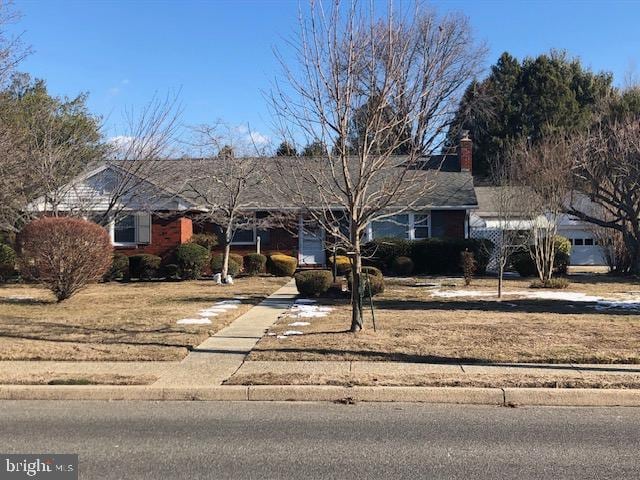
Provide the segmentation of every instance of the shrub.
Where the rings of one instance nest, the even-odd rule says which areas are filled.
[[[460,263],[464,277],[465,285],[469,286],[470,285],[475,274],[477,269],[477,263],[473,253],[467,250],[460,253]]]
[[[112,247],[109,235],[105,229],[94,223],[75,218],[50,218],[45,217],[33,221],[24,227],[20,235],[21,255],[21,268],[33,278],[51,290],[59,302],[68,298],[91,282],[100,280],[112,264]]]
[[[279,254],[274,254],[269,256],[267,263],[267,271],[272,274],[279,277],[287,277],[293,276],[297,268],[298,263],[296,258],[290,256]]]
[[[411,258],[404,256],[400,256],[392,260],[390,267],[391,271],[395,274],[401,276],[406,276],[412,274],[414,269],[414,264]]]
[[[374,296],[384,292],[385,286],[384,278],[378,269],[374,267],[363,267],[362,280],[363,296],[368,299],[369,295],[369,287],[373,297]],[[352,291],[353,283],[353,276],[351,272],[347,277],[348,287],[349,291]],[[369,286],[367,286],[367,281],[369,282]],[[374,269],[371,271],[367,270],[369,269]]]
[[[432,274],[459,274],[463,272],[460,263],[460,253],[466,250],[472,252],[477,263],[477,273],[481,274],[485,273],[493,248],[493,242],[486,239],[448,239],[433,238],[412,242],[411,255],[417,273]]]
[[[337,255],[335,259],[336,260],[337,274],[340,275],[344,275],[348,273],[351,269],[351,262],[348,256],[341,255]],[[328,264],[333,272],[333,256],[328,256]]]
[[[184,279],[194,279],[199,277],[207,264],[211,252],[207,248],[195,243],[186,243],[177,247],[176,252],[176,262],[179,268],[180,276]]]
[[[181,279],[181,267],[177,264],[172,263],[170,264],[166,264],[162,266],[160,270],[161,276],[167,279],[176,280]]]
[[[105,280],[122,280],[128,278],[129,274],[129,257],[126,255],[118,253],[114,253],[112,260],[112,264],[110,269],[105,276]]]
[[[218,245],[218,240],[217,236],[212,234],[201,233],[192,235],[189,243],[195,244],[201,246],[205,248],[210,252],[214,247]]]
[[[137,278],[141,280],[148,280],[157,277],[159,268],[161,263],[161,257],[149,254],[137,254],[129,257],[129,274],[131,278]]]
[[[256,275],[260,273],[264,273],[266,270],[267,257],[264,255],[256,253],[251,253],[244,256],[243,263],[245,272],[249,275]]]
[[[369,262],[379,265],[385,270],[389,270],[394,259],[400,257],[411,257],[412,246],[414,242],[407,240],[395,238],[379,238],[366,243],[362,248],[363,256],[367,258]]]
[[[333,275],[331,271],[327,270],[309,270],[295,274],[295,280],[298,291],[303,295],[317,297],[327,292],[333,283]]]
[[[552,278],[544,282],[537,280],[530,284],[530,288],[558,289],[564,289],[568,287],[569,283],[567,279],[563,278]]]
[[[531,254],[532,248],[528,250],[521,250],[514,253],[511,257],[510,261],[513,268],[517,272],[523,277],[533,276],[537,274],[537,268]],[[556,236],[554,240],[555,244],[554,271],[560,274],[566,274],[570,259],[571,243],[567,238],[560,236]]]
[[[233,277],[237,276],[240,272],[242,268],[242,256],[235,254],[229,254],[228,269],[227,274]],[[210,265],[213,273],[221,273],[223,264],[223,253],[217,253],[212,256],[211,259]]]
[[[6,279],[12,276],[15,272],[17,258],[16,254],[14,250],[11,246],[4,244],[0,244],[0,282],[6,281]]]

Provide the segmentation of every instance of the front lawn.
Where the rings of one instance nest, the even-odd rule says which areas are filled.
[[[640,284],[603,276],[571,276],[568,290],[553,291],[528,289],[530,280],[506,280],[506,297],[500,302],[494,295],[496,280],[488,278],[476,279],[471,287],[465,287],[461,279],[426,278],[418,279],[388,279],[385,293],[374,298],[377,332],[373,332],[370,311],[366,315],[365,331],[355,334],[346,331],[350,324],[348,299],[320,300],[319,304],[335,307],[325,318],[283,318],[258,344],[250,355],[249,360],[349,360],[415,362],[467,362],[600,363],[640,363]],[[592,297],[620,300],[619,304],[597,303]],[[293,327],[288,324],[300,320],[310,321],[310,325]],[[304,334],[280,337],[288,330],[297,330]],[[559,295],[561,299],[537,298],[546,295]]]
[[[0,285],[0,360],[108,360],[112,361],[155,360],[179,360],[187,354],[188,348],[197,345],[283,285],[288,279],[270,277],[247,277],[238,279],[230,286],[217,285],[211,281],[113,283],[92,285],[65,302],[57,304],[49,291],[33,285]],[[237,308],[229,309],[211,319],[212,323],[207,325],[177,325],[176,320],[198,317],[198,311],[234,297],[243,297]]]

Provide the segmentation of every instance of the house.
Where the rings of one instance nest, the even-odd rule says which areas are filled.
[[[546,217],[541,214],[532,219],[527,209],[526,202],[527,197],[534,194],[523,187],[509,187],[477,186],[475,188],[478,205],[477,210],[473,211],[470,218],[470,234],[472,238],[487,238],[496,243],[501,240],[500,230],[519,231],[526,232],[537,226],[544,226],[547,221]],[[569,239],[572,245],[570,261],[571,266],[607,266],[605,251],[597,232],[593,225],[568,215],[561,215],[558,226],[558,234]],[[596,208],[587,199],[581,198],[581,207]],[[488,269],[492,270],[496,266],[494,257],[489,263]],[[501,199],[506,197],[511,199],[501,204]]]
[[[201,165],[198,161],[186,159],[156,161],[160,168],[142,173],[129,171],[116,161],[98,167],[69,184],[56,211],[74,213],[92,219],[104,216],[106,211],[113,210],[114,190],[125,181],[130,183],[126,194],[117,200],[119,214],[106,220],[115,250],[128,255],[147,253],[167,258],[179,244],[188,242],[194,233],[214,233],[217,226],[198,219],[206,209],[194,192],[181,188],[181,179],[190,178]],[[471,171],[471,140],[465,137],[461,141],[455,153],[421,159],[419,170],[434,182],[433,187],[419,198],[411,201],[411,209],[384,221],[374,223],[367,228],[365,241],[383,237],[399,237],[413,240],[434,237],[465,238],[469,236],[469,215],[477,206]],[[277,251],[297,256],[301,265],[326,265],[326,232],[314,226],[299,206],[285,196],[265,195],[265,191],[275,190],[270,182],[284,181],[285,177],[279,172],[275,172],[253,193],[247,213],[260,217],[279,210],[290,212],[297,216],[296,226],[288,228],[281,226],[261,230],[257,228],[237,231],[232,242],[232,252],[243,254],[260,250],[264,253]],[[48,211],[47,202],[41,198],[32,203],[31,208],[41,212]],[[400,198],[396,206],[403,204]]]

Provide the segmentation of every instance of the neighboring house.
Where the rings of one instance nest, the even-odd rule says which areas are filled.
[[[543,226],[546,222],[545,215],[539,215],[535,218],[531,219],[525,204],[528,193],[519,187],[505,187],[479,186],[475,188],[479,208],[471,214],[470,226],[472,238],[487,238],[497,243],[501,237],[499,233],[500,229],[525,232],[531,229],[536,225]],[[567,215],[563,215],[559,222],[558,233],[571,241],[572,247],[570,265],[577,266],[607,266],[603,248],[599,243],[594,226],[588,223]],[[511,204],[511,211],[506,212],[499,204],[501,188],[512,188],[511,198],[515,199]],[[489,270],[495,268],[495,258],[489,262]],[[581,199],[584,203],[589,201]]]
[[[127,254],[147,253],[168,257],[178,245],[188,242],[194,233],[216,232],[216,225],[198,221],[199,215],[206,210],[199,202],[197,196],[180,189],[180,179],[189,178],[199,163],[186,159],[164,161],[161,175],[153,172],[148,177],[138,179],[139,186],[119,202],[116,215],[107,223],[115,250]],[[412,205],[412,209],[383,222],[377,222],[369,226],[365,240],[386,237],[417,239],[436,237],[465,238],[469,237],[469,216],[477,206],[471,171],[471,140],[463,139],[456,153],[425,158],[421,165],[427,176],[435,185]],[[298,217],[297,226],[293,228],[276,227],[263,230],[252,229],[237,231],[232,244],[232,252],[241,253],[256,252],[258,241],[263,254],[277,251],[297,256],[301,265],[326,265],[326,232],[313,227],[300,208],[282,196],[274,200],[274,195],[264,195],[265,190],[271,190],[269,182],[283,181],[283,174],[268,176],[260,190],[253,191],[250,213],[260,216],[279,210],[291,212]],[[69,186],[63,202],[57,206],[58,213],[73,212],[88,218],[98,218],[112,201],[112,190],[123,173],[115,162],[91,171]],[[43,199],[37,199],[31,206],[35,211],[46,212],[47,206]]]

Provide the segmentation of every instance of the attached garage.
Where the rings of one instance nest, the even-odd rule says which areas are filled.
[[[595,237],[593,233],[588,230],[575,228],[571,229],[560,229],[559,234],[569,239],[572,246],[571,251],[570,264],[577,266],[605,266],[607,264],[603,248]]]

